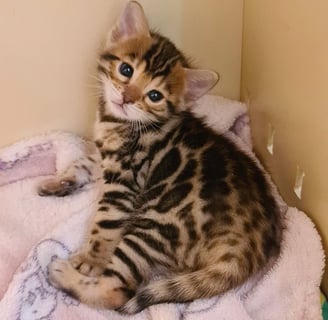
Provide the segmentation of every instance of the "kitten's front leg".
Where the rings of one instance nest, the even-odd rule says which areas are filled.
[[[79,252],[73,255],[70,259],[72,265],[81,273],[85,275],[96,275],[101,274],[106,265],[111,261],[111,257],[125,230],[126,223],[135,212],[134,205],[134,200],[136,196],[136,187],[131,176],[121,174],[121,176],[110,177],[110,184],[104,184],[104,192],[98,205],[98,209],[89,228],[86,240]]]
[[[69,195],[73,193],[77,190],[81,188],[88,183],[93,182],[100,178],[101,171],[97,153],[92,155],[83,157],[71,163],[69,167],[62,172],[58,173],[56,177],[52,178],[42,181],[38,188],[38,194],[41,196],[54,196],[61,197]]]

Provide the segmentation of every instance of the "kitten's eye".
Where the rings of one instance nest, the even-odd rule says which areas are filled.
[[[149,99],[153,102],[158,102],[163,99],[163,97],[162,93],[156,90],[152,90],[150,91],[149,91],[147,95],[148,95]]]
[[[126,77],[131,78],[133,74],[134,69],[133,71],[132,65],[131,67],[129,64],[123,62],[120,66],[119,70],[122,75]]]

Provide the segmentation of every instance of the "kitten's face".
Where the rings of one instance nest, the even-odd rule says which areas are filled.
[[[168,39],[156,33],[150,33],[144,13],[140,5],[134,1],[128,3],[119,20],[109,35],[104,52],[101,54],[98,69],[102,87],[103,99],[101,106],[103,114],[125,121],[133,121],[145,123],[164,122],[172,116],[182,111],[190,104],[208,91],[218,80],[217,74],[211,71],[204,70],[188,69],[188,64],[185,58]]]
[[[181,63],[185,59],[180,54],[166,39],[147,36],[140,36],[137,38],[124,40],[112,45],[101,55],[99,71],[103,87],[104,98],[106,103],[106,111],[116,118],[133,121],[152,122],[164,121],[173,114],[178,112],[181,104],[185,85],[184,70]],[[165,52],[164,47],[173,49],[173,52]]]

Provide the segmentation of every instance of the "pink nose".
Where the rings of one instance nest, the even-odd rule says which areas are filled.
[[[129,86],[126,86],[124,91],[123,94],[123,102],[126,103],[133,103],[140,99],[141,97],[141,93],[138,87],[131,85],[127,85]]]

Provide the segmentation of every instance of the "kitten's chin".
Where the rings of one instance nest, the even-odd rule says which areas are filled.
[[[140,111],[134,106],[128,104],[124,104],[116,102],[117,101],[110,100],[107,104],[107,109],[110,114],[115,118],[131,122],[135,121],[142,122],[146,120],[147,116]]]

